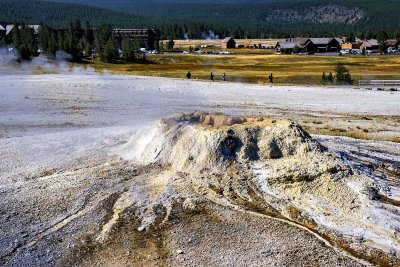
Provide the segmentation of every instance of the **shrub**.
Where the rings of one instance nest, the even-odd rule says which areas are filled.
[[[293,48],[293,54],[299,54],[301,52],[301,48],[297,45],[296,44]]]

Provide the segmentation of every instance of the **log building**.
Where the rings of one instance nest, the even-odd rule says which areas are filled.
[[[138,40],[140,43],[142,48],[145,48],[149,51],[158,49],[159,46],[160,36],[159,32],[155,30],[151,29],[113,29],[113,35],[114,37],[118,42],[120,46],[122,41],[125,37],[126,38],[133,40]]]

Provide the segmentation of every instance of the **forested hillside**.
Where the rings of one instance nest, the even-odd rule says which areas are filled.
[[[166,1],[156,0],[143,1],[139,0],[53,0],[51,1],[85,4],[85,6],[74,4],[63,4],[51,2],[44,3],[33,0],[3,0],[0,10],[0,19],[5,21],[22,20],[31,23],[47,22],[51,25],[62,25],[71,20],[78,18],[82,21],[89,20],[94,26],[102,22],[108,22],[117,27],[154,27],[160,29],[163,37],[173,36],[175,38],[203,38],[208,37],[210,31],[221,37],[232,35],[237,38],[258,38],[300,36],[339,36],[353,34],[373,37],[377,32],[385,31],[392,37],[396,37],[400,26],[400,6],[397,0],[378,1],[372,0],[333,0],[329,1],[313,0],[265,0],[261,1],[237,0],[232,1],[220,0],[213,1],[185,0],[170,0]],[[97,6],[92,8],[87,5]]]
[[[44,22],[54,27],[67,27],[71,21],[78,19],[82,21],[90,21],[94,25],[98,25],[109,22],[118,27],[140,26],[144,27],[148,25],[152,26],[152,21],[141,16],[123,13],[97,7],[76,4],[64,3],[58,3],[41,1],[19,0],[1,0],[0,9],[0,21],[10,22],[23,21],[28,24],[37,24]]]

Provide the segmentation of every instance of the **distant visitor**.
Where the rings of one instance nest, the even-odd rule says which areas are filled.
[[[188,78],[186,79],[191,79],[191,72],[189,71],[186,76]]]
[[[210,80],[213,81],[214,80],[214,76],[212,72],[210,74]]]
[[[223,73],[222,80],[225,81],[226,81],[226,73]]]
[[[272,83],[273,83],[273,74],[271,73],[268,78],[269,78],[269,82]]]

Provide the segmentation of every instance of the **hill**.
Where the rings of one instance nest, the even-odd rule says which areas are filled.
[[[19,0],[2,0],[2,4],[0,6],[0,20],[9,22],[22,21],[29,24],[39,24],[40,22],[44,22],[54,27],[64,27],[69,24],[70,21],[78,19],[82,21],[90,21],[94,25],[99,25],[105,22],[111,23],[117,27],[143,27],[152,26],[151,20],[142,16],[113,11],[108,9],[79,4],[49,2],[41,1]]]
[[[178,38],[202,38],[207,37],[210,30],[221,36],[232,35],[238,38],[258,38],[294,36],[308,36],[312,35],[327,36],[347,35],[353,33],[371,36],[380,31],[387,31],[391,37],[395,37],[399,28],[400,5],[394,0],[379,2],[372,0],[333,0],[329,1],[311,0],[271,0],[261,1],[237,0],[233,1],[219,0],[214,1],[208,0],[203,1],[195,0],[152,0],[148,1],[128,0],[107,1],[103,0],[54,0],[49,2],[6,0],[0,8],[0,15],[6,20],[23,20],[35,22],[43,21],[53,24],[60,25],[72,19],[90,20],[94,25],[106,21],[116,26],[127,26],[134,27],[143,25],[147,27],[156,27],[160,29],[164,37],[171,36]],[[69,2],[68,4],[59,2]]]

